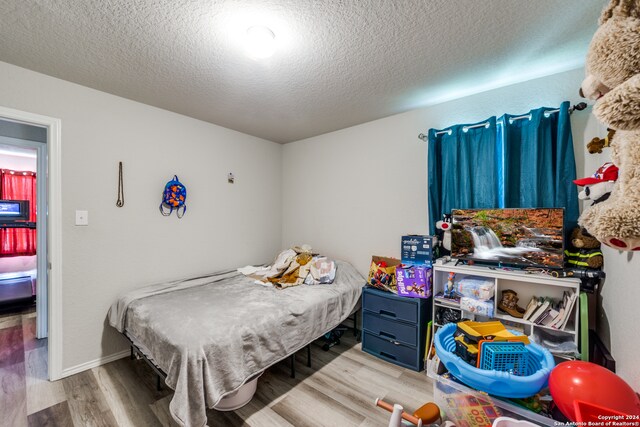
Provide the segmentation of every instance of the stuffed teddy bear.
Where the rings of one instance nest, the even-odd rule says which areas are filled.
[[[583,268],[598,269],[602,268],[603,262],[603,255],[600,249],[600,242],[594,237],[590,235],[584,230],[578,227],[572,230],[571,239],[571,248],[565,249],[567,266],[571,268]]]
[[[614,184],[618,177],[618,167],[613,164],[614,163],[607,162],[597,170],[595,174],[592,176],[579,179],[573,181],[576,185],[585,187],[579,192],[578,197],[582,200],[593,200],[592,206],[605,201],[609,198],[610,194],[614,187]]]
[[[596,101],[593,110],[594,115],[609,127],[616,130],[611,143],[613,163],[619,167],[619,177],[608,200],[598,204],[587,210],[581,215],[579,222],[592,235],[602,242],[617,249],[629,251],[640,250],[640,0],[611,0],[600,18],[600,25],[591,42],[588,52],[585,66],[587,74],[580,91],[582,96]]]

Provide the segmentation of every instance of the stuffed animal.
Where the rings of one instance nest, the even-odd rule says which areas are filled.
[[[611,143],[613,163],[619,167],[619,177],[608,200],[598,204],[587,210],[581,216],[579,222],[592,235],[602,242],[617,249],[629,251],[640,250],[640,0],[611,0],[600,18],[600,25],[591,42],[585,65],[587,76],[583,82],[580,92],[583,96],[596,101],[593,110],[595,116],[609,127],[616,130]]]
[[[441,231],[441,236],[439,236],[443,248],[450,253],[451,249],[451,234],[452,218],[450,214],[443,214],[443,220],[437,221],[435,225],[437,229]]]
[[[571,248],[565,249],[566,262],[568,267],[573,268],[581,268],[600,269],[603,265],[603,255],[600,249],[600,242],[594,237],[590,235],[584,230],[579,227],[572,230],[571,239]]]
[[[610,194],[614,187],[614,183],[618,178],[618,167],[613,164],[614,163],[607,162],[596,171],[596,173],[592,176],[579,179],[573,181],[576,185],[585,187],[579,192],[578,197],[582,200],[592,200],[593,202],[591,206],[603,202],[609,198]]]
[[[587,145],[587,149],[590,154],[602,153],[602,149],[606,147],[610,147],[612,137],[615,133],[615,130],[611,129],[607,129],[608,131],[607,136],[603,139],[598,137],[594,137]]]

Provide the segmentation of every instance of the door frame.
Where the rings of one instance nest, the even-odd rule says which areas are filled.
[[[56,118],[22,111],[0,106],[0,118],[5,120],[23,123],[47,128],[47,138],[46,147],[41,147],[42,150],[46,149],[46,183],[47,215],[37,215],[38,227],[45,223],[46,235],[38,238],[38,247],[47,247],[47,259],[38,259],[38,271],[41,262],[46,263],[47,279],[45,283],[38,277],[37,282],[38,292],[46,286],[48,301],[47,307],[48,315],[48,375],[50,380],[56,380],[61,378],[63,363],[62,345],[63,341],[62,314],[62,260],[61,185],[61,120]],[[39,246],[42,240],[46,241],[46,246]],[[43,188],[38,185],[38,192]],[[39,157],[39,168],[42,163]]]

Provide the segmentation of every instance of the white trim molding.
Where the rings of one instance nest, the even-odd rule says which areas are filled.
[[[61,120],[59,119],[0,106],[0,117],[4,119],[48,128],[47,129],[48,171],[48,187],[47,191],[48,203],[47,229],[48,233],[48,262],[49,266],[48,283],[48,308],[49,312],[48,353],[49,380],[56,380],[62,378],[63,356],[62,348],[63,340],[62,313],[62,252],[61,193],[62,189],[61,182]]]
[[[123,350],[123,351],[82,363],[78,365],[67,368],[61,371],[61,378],[63,378],[100,366],[114,361],[120,359],[130,356],[131,353],[130,350]]]

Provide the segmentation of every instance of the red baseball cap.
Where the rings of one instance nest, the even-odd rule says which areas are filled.
[[[594,184],[602,182],[611,181],[616,181],[618,178],[618,167],[611,162],[607,162],[599,168],[593,176],[587,177],[580,179],[574,180],[573,183],[577,185],[582,186]]]

